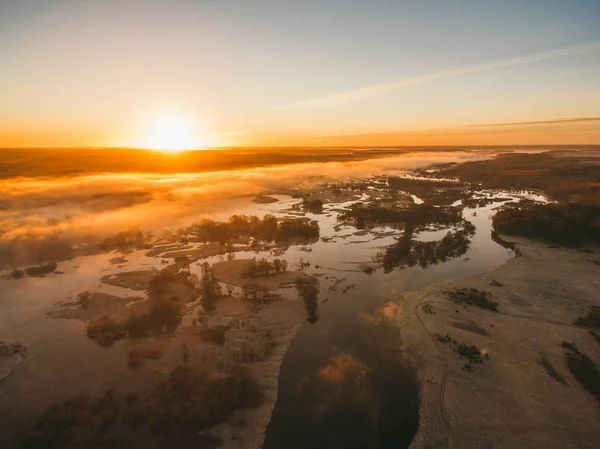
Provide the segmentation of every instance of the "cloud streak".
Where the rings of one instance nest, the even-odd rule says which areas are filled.
[[[558,124],[566,123],[570,123],[593,122],[600,121],[600,117],[580,117],[578,118],[571,118],[555,119],[538,121],[516,122],[485,124],[470,125],[469,128],[503,127],[522,126],[535,125]]]
[[[493,61],[481,64],[471,65],[431,73],[415,77],[399,79],[394,81],[372,85],[361,88],[339,92],[307,100],[276,106],[272,109],[279,111],[297,110],[340,106],[374,96],[396,91],[410,87],[424,84],[429,82],[498,69],[526,64],[588,52],[600,49],[600,40],[586,44],[562,48],[521,57]]]

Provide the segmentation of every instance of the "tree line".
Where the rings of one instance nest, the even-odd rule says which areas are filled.
[[[493,219],[494,229],[501,234],[516,235],[532,238],[541,238],[550,242],[566,246],[579,246],[587,240],[600,241],[600,207],[571,203],[538,204],[526,202],[498,212]]]

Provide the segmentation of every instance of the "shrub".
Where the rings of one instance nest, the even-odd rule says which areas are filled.
[[[600,306],[593,305],[589,309],[587,315],[584,317],[577,318],[574,322],[574,324],[587,327],[600,328]]]
[[[35,277],[42,276],[46,274],[50,273],[56,270],[57,266],[57,262],[49,262],[42,265],[29,267],[25,269],[26,276]]]
[[[483,363],[483,359],[481,351],[477,346],[473,345],[468,345],[462,344],[458,346],[457,351],[459,355],[468,359],[472,363]]]
[[[318,296],[320,291],[320,287],[317,278],[307,278],[299,276],[296,280],[295,285],[300,297],[303,301],[308,314],[307,320],[309,323],[314,324],[318,321]]]
[[[490,292],[480,290],[472,288],[462,288],[449,291],[445,291],[446,297],[450,300],[456,303],[462,303],[470,305],[474,305],[479,307],[497,312],[498,310],[498,302],[490,301],[487,296],[492,296]]]
[[[20,279],[24,277],[25,276],[25,272],[22,270],[18,269],[14,269],[11,273],[10,276],[14,279]]]
[[[581,384],[584,389],[593,395],[600,405],[600,373],[592,360],[584,354],[579,351],[576,346],[572,343],[563,342],[562,346],[567,349],[565,356],[568,368],[574,376],[577,381]]]

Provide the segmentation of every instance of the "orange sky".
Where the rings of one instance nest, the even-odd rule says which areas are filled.
[[[7,0],[0,2],[0,147],[165,146],[276,146],[403,145],[600,144],[600,120],[563,122],[559,120],[600,118],[600,44],[597,23],[600,5],[590,1],[578,9],[560,0],[444,1],[440,0],[348,2],[340,0],[316,0],[197,2],[124,0],[117,2],[28,2]],[[175,126],[163,131],[165,118],[174,118]],[[511,126],[473,127],[477,125],[505,123]]]

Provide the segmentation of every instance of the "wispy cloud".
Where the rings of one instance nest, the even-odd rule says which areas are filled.
[[[370,97],[403,89],[409,87],[424,84],[429,82],[497,69],[515,66],[592,51],[600,49],[600,40],[586,44],[562,48],[521,57],[493,61],[481,64],[459,67],[431,73],[415,77],[399,79],[394,81],[367,86],[360,88],[331,94],[307,100],[277,106],[273,108],[280,111],[306,109],[337,106],[346,104]]]
[[[496,127],[522,126],[535,125],[555,124],[566,123],[589,122],[593,122],[600,121],[600,117],[581,117],[579,118],[566,118],[546,120],[538,121],[516,122],[485,124],[470,125],[469,128]]]

